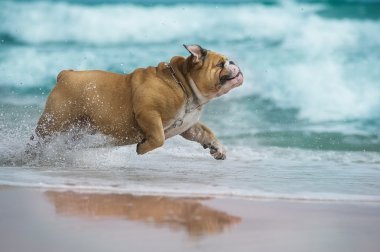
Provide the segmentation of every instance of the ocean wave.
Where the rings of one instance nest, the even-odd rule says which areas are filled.
[[[62,2],[10,2],[6,1],[0,3],[0,19],[2,23],[0,33],[3,40],[8,39],[33,44],[65,43],[76,42],[81,44],[107,46],[115,44],[136,43],[144,44],[159,43],[165,43],[177,41],[201,41],[207,43],[220,43],[246,41],[247,39],[277,41],[290,48],[299,47],[311,49],[329,49],[333,50],[337,47],[356,45],[358,37],[362,39],[372,38],[364,42],[378,46],[380,39],[380,35],[369,33],[378,27],[378,22],[374,20],[341,20],[327,19],[318,15],[320,11],[326,9],[326,5],[318,4],[305,4],[289,1],[279,4],[270,5],[258,4],[217,5],[188,4],[140,6],[131,4],[101,5],[92,6],[73,4]]]
[[[55,76],[63,69],[101,69],[127,73],[138,67],[156,64],[161,61],[167,61],[174,55],[186,55],[186,51],[181,47],[182,43],[197,42],[212,50],[219,51],[236,59],[242,68],[246,78],[245,84],[240,88],[233,91],[223,99],[241,97],[254,94],[274,101],[278,106],[297,110],[297,118],[318,122],[337,120],[368,119],[377,118],[380,113],[380,88],[378,83],[380,72],[372,66],[380,65],[380,34],[376,31],[380,29],[379,20],[333,19],[326,18],[317,14],[327,6],[320,4],[305,4],[289,2],[270,5],[258,4],[220,5],[185,4],[144,6],[127,4],[97,5],[93,6],[74,4],[63,2],[0,2],[0,14],[2,43],[0,47],[0,61],[1,86],[19,86],[27,88],[51,88],[54,84]]]
[[[168,6],[157,5],[153,6],[142,6],[126,4],[87,6],[60,2],[56,3],[48,2],[32,2],[28,3],[2,2],[0,6],[0,16],[2,23],[0,32],[14,39],[28,43],[35,44],[61,42],[76,42],[90,44],[105,45],[127,43],[143,43],[148,44],[157,42],[180,41],[221,41],[240,41],[250,38],[265,38],[282,37],[289,32],[285,29],[290,26],[298,25],[301,18],[322,8],[317,5],[288,4],[268,6],[259,4],[218,6],[197,4],[193,5],[187,4]],[[225,15],[231,12],[231,18],[219,19]],[[271,29],[267,29],[269,23]]]

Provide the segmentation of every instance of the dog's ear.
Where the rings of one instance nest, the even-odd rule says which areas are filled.
[[[188,50],[193,57],[193,62],[196,63],[200,61],[200,60],[204,60],[207,54],[207,50],[198,45],[194,44],[195,45],[184,45],[186,44],[182,45]]]

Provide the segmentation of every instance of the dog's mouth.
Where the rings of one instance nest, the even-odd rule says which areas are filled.
[[[220,83],[219,90],[216,95],[216,97],[218,97],[227,93],[232,89],[242,85],[244,78],[242,73],[239,69],[237,73],[237,74],[233,76],[226,75],[221,77]]]
[[[227,75],[221,77],[220,81],[222,82],[220,83],[225,83],[225,82],[233,80],[237,78],[241,75],[241,76],[243,75],[241,71],[239,71],[236,75],[231,77]]]
[[[231,77],[226,79],[227,81],[232,80],[240,76],[241,75],[242,75],[241,71],[240,71],[233,77]]]

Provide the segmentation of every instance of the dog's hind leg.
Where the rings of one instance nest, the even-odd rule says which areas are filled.
[[[52,136],[66,130],[75,122],[77,115],[74,110],[74,104],[69,100],[59,94],[54,93],[54,89],[51,95],[50,95],[46,104],[45,110],[39,120],[35,132],[38,137],[44,139]]]

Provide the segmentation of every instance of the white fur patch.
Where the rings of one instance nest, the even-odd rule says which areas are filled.
[[[186,113],[186,106],[183,106],[177,115],[175,119],[171,121],[166,125],[164,125],[165,134],[165,138],[169,138],[171,137],[182,133],[188,129],[199,121],[202,110],[202,108],[200,107],[191,111],[192,112]]]

